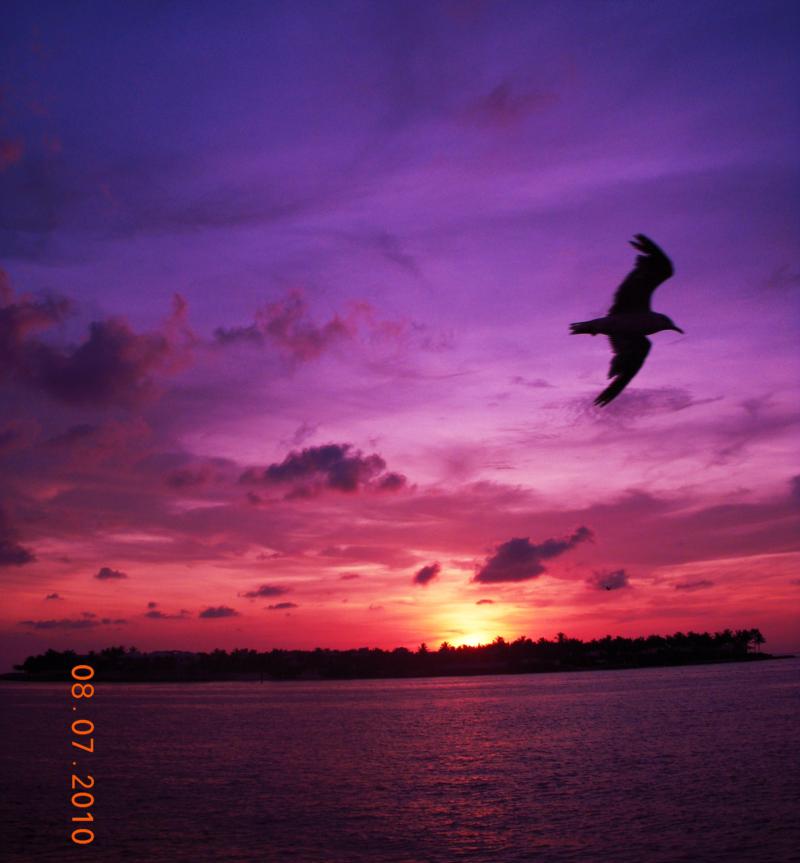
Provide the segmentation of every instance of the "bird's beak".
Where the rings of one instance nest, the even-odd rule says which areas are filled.
[[[685,333],[682,329],[677,326],[673,326],[672,329],[682,334],[686,334]]]

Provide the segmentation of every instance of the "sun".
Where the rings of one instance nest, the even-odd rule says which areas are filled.
[[[491,643],[496,636],[492,634],[487,630],[474,631],[468,632],[446,640],[454,647],[465,646],[476,646]]]
[[[454,647],[465,646],[474,646],[492,643],[498,635],[504,634],[505,627],[497,619],[497,613],[492,611],[491,607],[477,607],[471,605],[464,607],[451,607],[436,620],[436,627],[440,633],[447,634],[441,639]]]

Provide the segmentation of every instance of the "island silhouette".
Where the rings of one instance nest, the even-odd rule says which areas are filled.
[[[520,637],[512,642],[499,637],[489,644],[453,646],[446,642],[433,651],[424,642],[414,651],[401,646],[391,650],[377,648],[293,650],[281,649],[259,652],[253,649],[215,650],[210,652],[172,651],[141,652],[134,647],[115,646],[85,654],[50,649],[15,666],[16,672],[3,675],[4,679],[41,681],[62,679],[76,663],[91,664],[100,678],[109,681],[121,681],[297,680],[400,678],[556,672],[674,666],[709,663],[752,661],[779,658],[759,650],[766,640],[758,628],[711,633],[679,632],[667,636],[655,635],[633,638],[611,636],[585,641],[558,633],[554,639]]]

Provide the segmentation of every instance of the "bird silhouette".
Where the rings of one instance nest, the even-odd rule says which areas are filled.
[[[664,330],[683,332],[668,316],[652,311],[650,307],[651,296],[657,287],[673,275],[674,271],[671,261],[655,243],[643,234],[636,234],[630,244],[641,253],[637,256],[635,266],[616,290],[612,306],[605,317],[570,324],[572,334],[603,334],[609,337],[614,354],[607,377],[614,379],[595,399],[594,404],[600,406],[607,405],[627,386],[643,365],[651,347],[651,342],[646,336]]]

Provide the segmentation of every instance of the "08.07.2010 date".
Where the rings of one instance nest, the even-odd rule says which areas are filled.
[[[94,817],[89,810],[94,804],[94,794],[85,789],[94,788],[95,778],[89,774],[84,778],[73,773],[71,777],[71,804],[80,812],[71,818],[73,823],[94,823]],[[76,682],[71,685],[71,693],[73,701],[72,712],[76,713],[81,706],[94,696],[95,688],[93,684],[85,682],[94,678],[94,669],[87,665],[78,665],[72,668],[71,675]],[[93,734],[95,726],[91,720],[81,717],[74,720],[71,725],[72,734],[81,739],[71,741],[74,748],[89,753],[94,753],[94,739]],[[94,831],[88,827],[78,826],[71,833],[72,843],[84,845],[92,843],[95,837]],[[73,767],[77,767],[77,760],[72,760]]]

